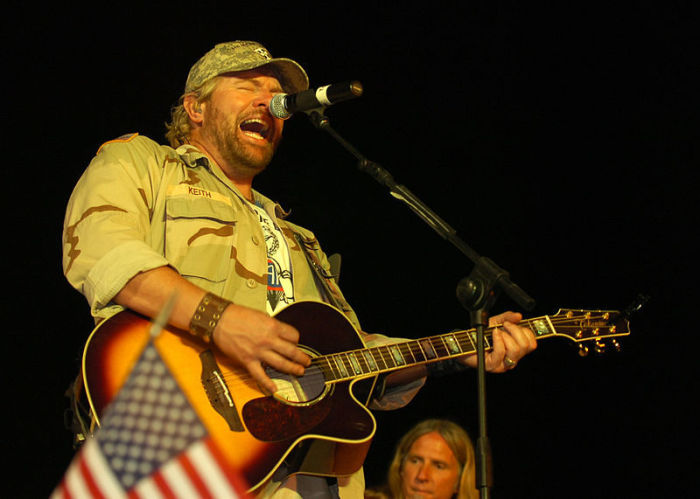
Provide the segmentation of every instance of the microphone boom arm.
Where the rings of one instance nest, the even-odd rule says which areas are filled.
[[[451,243],[477,266],[485,268],[491,273],[497,276],[494,283],[499,285],[508,295],[512,299],[525,310],[531,310],[536,302],[523,290],[510,280],[508,273],[501,269],[492,260],[480,256],[458,236],[456,230],[441,218],[406,187],[396,182],[391,174],[379,164],[366,158],[360,151],[341,136],[332,128],[328,119],[323,113],[324,107],[306,112],[314,126],[325,131],[357,159],[358,169],[368,174],[378,182],[388,188],[391,195],[405,204],[441,237]],[[483,274],[484,270],[479,271]]]

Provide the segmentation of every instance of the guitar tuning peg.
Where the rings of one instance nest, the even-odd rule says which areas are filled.
[[[604,342],[600,341],[597,341],[596,344],[595,349],[596,353],[601,354],[605,352],[607,346]]]
[[[610,342],[617,353],[621,351],[621,346],[617,340],[615,339],[611,339]]]
[[[580,344],[578,353],[580,357],[585,357],[589,354],[589,350],[588,346],[584,344]]]

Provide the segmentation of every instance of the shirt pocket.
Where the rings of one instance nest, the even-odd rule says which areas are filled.
[[[235,212],[227,203],[212,199],[184,197],[175,197],[167,200],[166,205],[165,238],[164,250],[166,259],[185,277],[195,281],[200,279],[214,283],[223,283],[229,276],[231,264],[231,248],[233,244],[235,227],[237,223]]]

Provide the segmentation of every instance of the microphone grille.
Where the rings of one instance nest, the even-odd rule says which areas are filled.
[[[269,106],[270,113],[275,117],[279,119],[287,119],[292,115],[287,110],[285,105],[287,94],[282,93],[278,94],[275,94],[271,100]]]

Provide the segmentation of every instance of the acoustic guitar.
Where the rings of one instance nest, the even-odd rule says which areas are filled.
[[[155,340],[155,345],[230,466],[243,476],[253,491],[262,485],[278,470],[288,475],[302,473],[326,476],[350,475],[362,466],[377,424],[367,406],[378,375],[410,366],[425,364],[476,352],[476,330],[471,329],[369,348],[365,347],[361,335],[339,310],[324,303],[304,301],[294,303],[274,316],[296,327],[300,333],[299,347],[312,357],[312,363],[299,378],[268,369],[268,374],[279,387],[272,397],[264,395],[246,372],[234,364],[213,346],[202,343],[189,333],[172,328],[165,328]],[[100,416],[125,382],[133,366],[149,339],[150,319],[126,310],[99,324],[87,339],[83,356],[82,369],[87,397],[94,422],[99,426]],[[629,335],[629,321],[618,311],[561,309],[555,315],[523,320],[520,324],[531,329],[537,338],[564,337],[580,344],[584,352],[591,343],[598,350],[608,347],[606,341],[618,346],[615,338]],[[485,330],[485,347],[490,350],[493,326]]]

